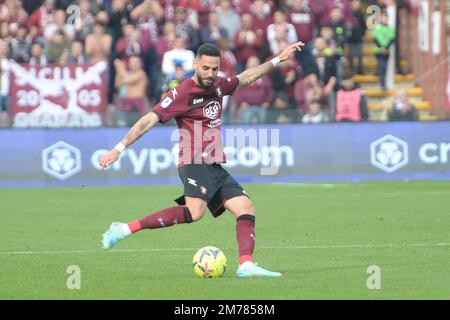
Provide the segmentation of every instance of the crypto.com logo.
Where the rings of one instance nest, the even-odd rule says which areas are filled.
[[[62,141],[60,141],[44,149],[42,153],[42,167],[45,172],[54,177],[61,180],[64,180],[72,176],[77,173],[81,170],[81,154],[80,150]]]
[[[371,163],[376,167],[386,172],[391,173],[408,164],[408,144],[404,141],[392,135],[388,134],[377,140],[371,143]]]

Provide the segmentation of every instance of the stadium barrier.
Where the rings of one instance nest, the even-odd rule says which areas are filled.
[[[374,123],[307,125],[259,126],[223,126],[227,157],[231,160],[224,166],[242,183],[263,182],[326,182],[380,180],[450,179],[450,127],[448,122],[428,123]],[[178,148],[176,127],[156,127],[124,152],[119,160],[110,168],[102,172],[98,165],[98,159],[107,149],[115,145],[126,134],[127,129],[96,128],[88,129],[27,130],[21,129],[6,129],[0,131],[2,150],[0,154],[0,188],[114,185],[128,185],[177,184],[179,180],[176,165]],[[245,138],[246,144],[237,143],[236,137]]]

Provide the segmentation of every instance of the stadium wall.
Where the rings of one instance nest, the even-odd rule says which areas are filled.
[[[335,124],[304,126],[295,125],[271,126],[224,126],[223,131],[229,163],[225,166],[242,183],[265,182],[328,182],[377,180],[450,179],[450,127],[448,122],[428,123],[406,123],[387,123]],[[103,173],[98,166],[98,157],[122,138],[128,129],[70,129],[52,130],[38,129],[34,130],[8,129],[0,131],[2,146],[0,157],[0,188],[121,185],[178,184],[179,180],[176,166],[177,156],[177,130],[173,127],[157,127],[122,154],[120,160]],[[257,137],[253,145],[248,144],[238,147],[233,135],[239,137]]]
[[[433,112],[441,119],[448,119],[450,116],[450,111],[447,101],[446,89],[448,84],[450,84],[449,73],[447,33],[448,29],[446,23],[446,3],[448,6],[448,0],[416,0],[409,10],[404,9],[399,12],[400,24],[399,34],[400,56],[407,59],[408,63],[416,77],[416,85],[423,87],[425,100],[430,101]]]

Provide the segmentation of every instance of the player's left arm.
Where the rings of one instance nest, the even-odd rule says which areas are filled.
[[[246,70],[238,75],[239,83],[238,88],[242,88],[247,86],[254,82],[272,70],[274,66],[281,62],[288,60],[295,51],[301,51],[301,47],[305,44],[300,41],[286,47],[278,56],[269,61],[252,68]]]

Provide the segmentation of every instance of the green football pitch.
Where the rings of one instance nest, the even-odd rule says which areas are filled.
[[[0,299],[244,299],[450,299],[450,182],[376,182],[348,184],[245,184],[257,210],[255,261],[265,268],[283,273],[282,278],[236,278],[234,274],[237,267],[237,245],[235,235],[235,220],[229,212],[216,219],[209,214],[197,223],[156,230],[145,230],[121,242],[109,252],[101,249],[101,236],[113,221],[127,222],[159,209],[173,205],[172,201],[181,191],[181,186],[135,187],[96,187],[0,190]],[[215,279],[196,278],[191,266],[193,256],[197,249],[208,245],[220,247],[228,258],[228,268],[223,278]],[[72,270],[79,271],[80,289],[68,289],[67,284],[74,284]]]

